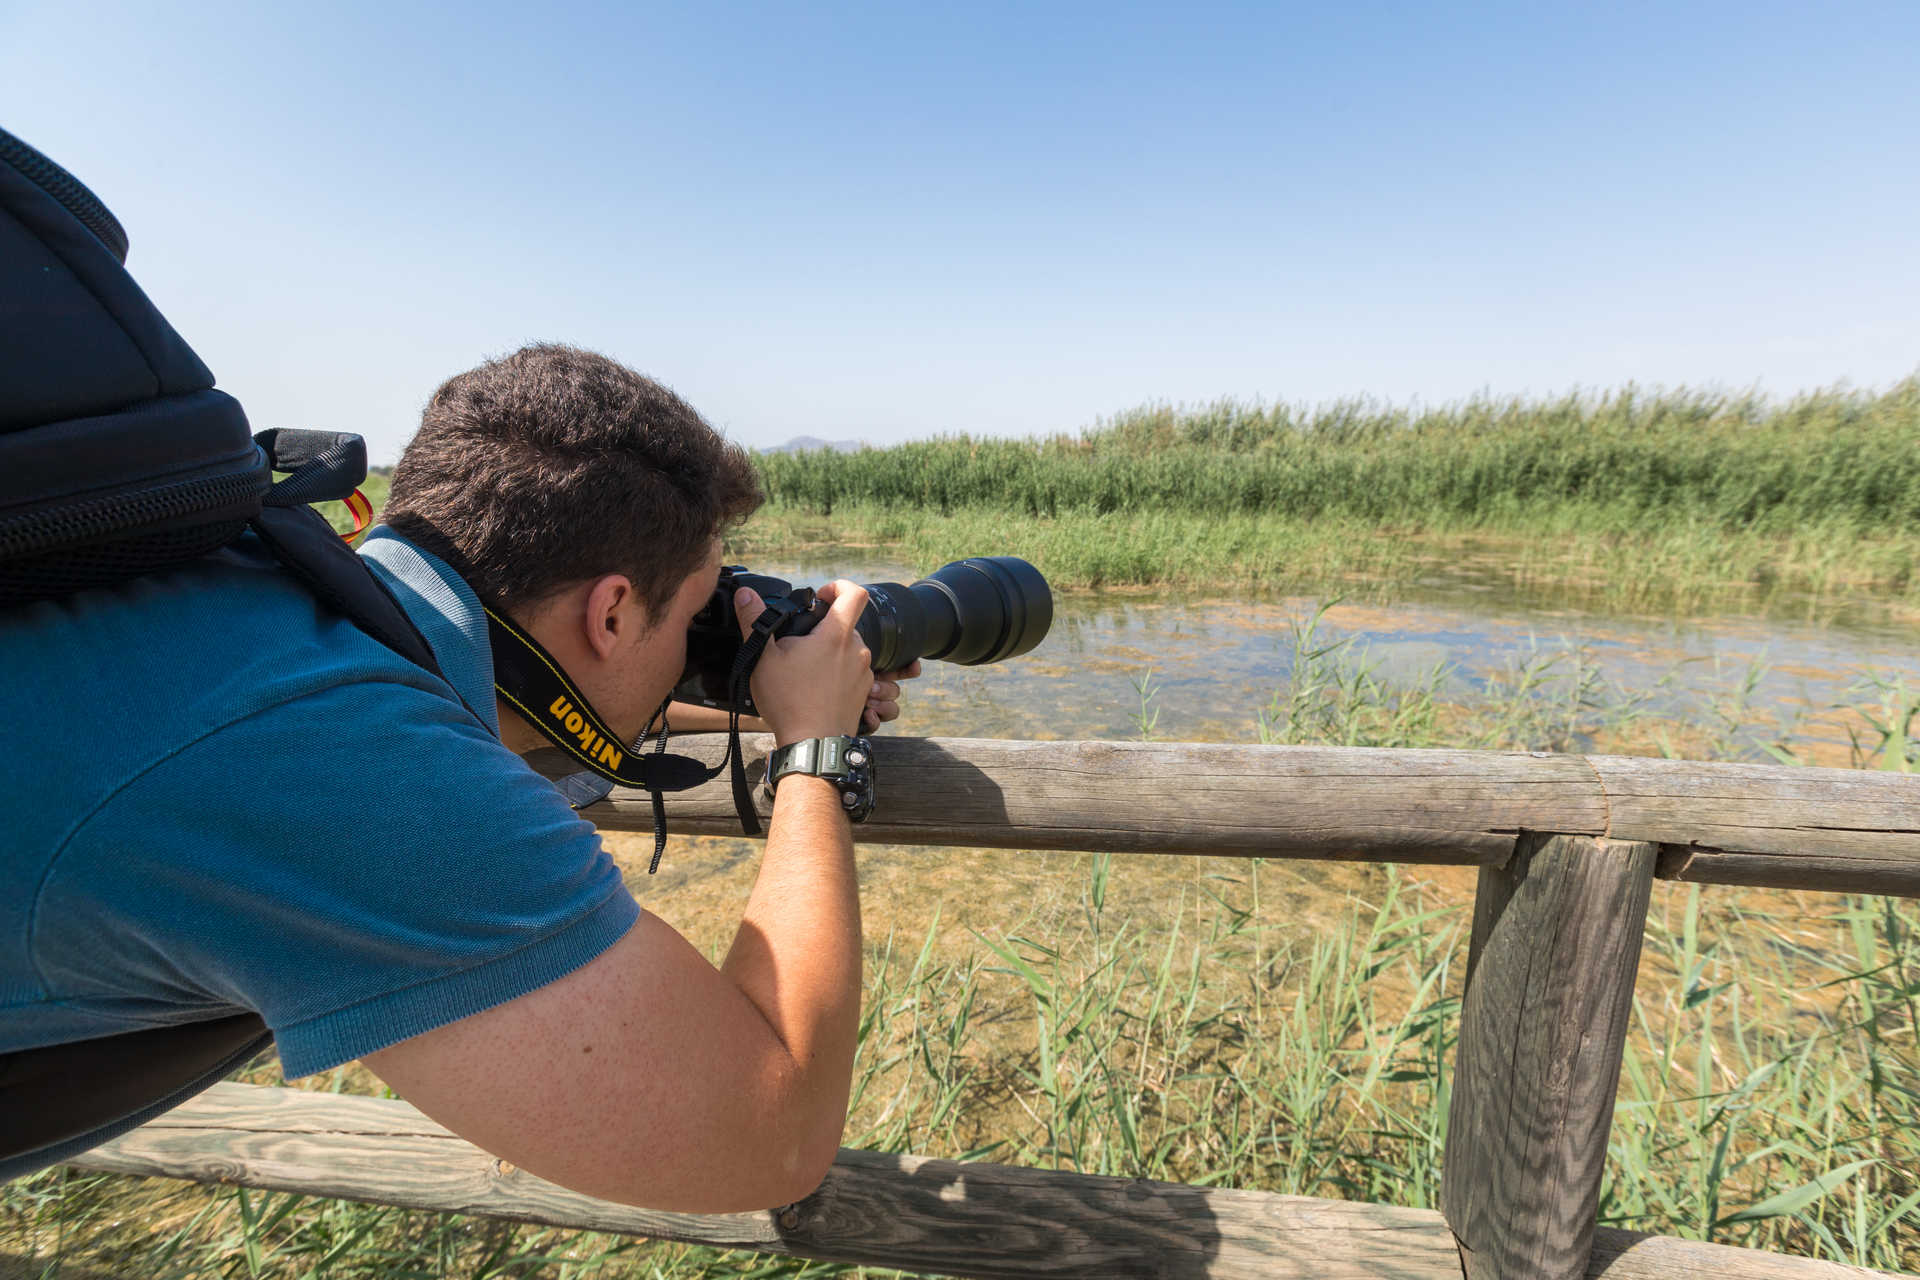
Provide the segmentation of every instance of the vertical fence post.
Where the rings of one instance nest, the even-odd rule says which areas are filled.
[[[1543,1280],[1584,1276],[1591,1251],[1600,1185],[1657,850],[1654,844],[1527,833],[1506,866],[1480,869],[1443,1170],[1442,1205],[1468,1280]]]

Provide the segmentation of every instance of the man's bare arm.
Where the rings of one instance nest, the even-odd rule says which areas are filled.
[[[670,731],[676,733],[695,733],[726,732],[729,728],[729,713],[724,710],[693,703],[674,701],[668,706],[667,719]],[[742,716],[739,727],[743,733],[768,731],[764,721],[752,716]]]
[[[478,1146],[542,1177],[589,1195],[661,1209],[711,1213],[769,1207],[797,1200],[817,1186],[838,1147],[848,1093],[860,988],[860,937],[850,838],[834,787],[818,779],[796,778],[782,783],[760,876],[724,966],[718,970],[661,919],[646,913],[621,941],[579,971],[527,995],[369,1056],[369,1068],[422,1111]]]
[[[818,1185],[834,1155],[844,1124],[860,997],[861,940],[850,830],[833,785],[798,775],[780,783],[760,874],[725,963],[717,969],[660,919],[646,913],[622,940],[582,969],[527,995],[368,1056],[368,1066],[424,1112],[470,1141],[542,1177],[587,1194],[663,1209],[712,1212],[768,1207],[798,1199]],[[851,628],[865,594],[848,583],[829,618],[810,635],[770,645],[754,678],[755,697],[782,742],[843,732],[859,713],[871,681],[866,651]]]

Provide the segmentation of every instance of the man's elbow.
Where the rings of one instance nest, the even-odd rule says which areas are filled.
[[[786,1135],[778,1145],[770,1144],[759,1147],[762,1154],[757,1171],[769,1181],[759,1196],[768,1202],[755,1207],[771,1207],[798,1202],[815,1192],[825,1180],[837,1157],[844,1123],[844,1110],[830,1117],[822,1117],[799,1131]]]
[[[824,1181],[838,1154],[847,1118],[847,1091],[844,1083],[784,1072],[778,1086],[769,1092],[770,1109],[745,1145],[760,1152],[760,1167],[771,1179],[772,1206],[796,1202],[815,1192]]]
[[[804,1155],[794,1186],[794,1193],[786,1204],[803,1199],[817,1191],[831,1172],[839,1153],[839,1129],[836,1128],[831,1140],[814,1144],[814,1148]]]
[[[683,1180],[673,1187],[663,1187],[656,1176],[649,1175],[641,1185],[595,1190],[577,1188],[617,1202],[664,1211],[705,1214],[744,1213],[774,1209],[803,1200],[822,1186],[839,1149],[813,1146],[792,1148],[775,1141],[761,1141],[722,1163],[708,1167],[703,1178]]]
[[[844,1110],[804,1117],[797,1108],[723,1134],[710,1134],[697,1168],[682,1167],[682,1176],[671,1190],[663,1187],[659,1169],[648,1170],[646,1188],[627,1188],[606,1197],[654,1209],[699,1213],[751,1212],[779,1207],[805,1199],[821,1186],[836,1160],[845,1119]]]

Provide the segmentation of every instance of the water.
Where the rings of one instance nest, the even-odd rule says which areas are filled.
[[[1865,676],[1897,677],[1920,689],[1920,627],[1866,598],[1823,609],[1823,620],[1734,616],[1686,619],[1611,616],[1524,595],[1499,582],[1464,574],[1424,580],[1390,603],[1333,602],[1317,626],[1315,644],[1348,641],[1348,658],[1374,664],[1383,679],[1418,684],[1438,667],[1437,690],[1449,701],[1474,702],[1523,664],[1547,663],[1548,678],[1570,688],[1581,663],[1607,700],[1642,699],[1645,716],[1685,723],[1731,714],[1742,720],[1737,753],[1759,758],[1760,743],[1782,737],[1822,744],[1828,758],[1845,742],[1845,728],[1826,713],[1834,706],[1871,700],[1857,687]],[[1204,599],[1168,594],[1077,593],[1058,597],[1052,633],[1033,653],[1001,664],[968,668],[933,662],[909,688],[897,733],[1040,739],[1138,737],[1147,716],[1158,739],[1209,741],[1255,741],[1259,713],[1292,678],[1295,629],[1307,626],[1326,600],[1309,597]],[[819,557],[753,566],[807,584],[842,575],[860,581],[913,581],[915,567],[868,559]]]

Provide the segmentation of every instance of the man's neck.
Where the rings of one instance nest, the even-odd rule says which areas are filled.
[[[496,698],[496,704],[502,743],[518,755],[525,756],[535,750],[552,745],[535,729],[503,700]]]

